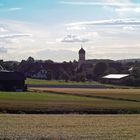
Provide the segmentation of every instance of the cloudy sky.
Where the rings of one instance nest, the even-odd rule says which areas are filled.
[[[117,59],[136,58],[140,58],[140,0],[0,0],[0,59],[9,60],[19,60],[26,59],[31,56],[37,59],[51,59],[55,61],[67,61],[71,60],[78,59],[77,51],[80,49],[81,44],[82,44],[87,53],[86,58],[89,59],[102,58],[107,59]]]

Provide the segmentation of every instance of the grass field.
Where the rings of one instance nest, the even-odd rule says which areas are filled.
[[[67,82],[63,80],[47,80],[35,79],[27,78],[26,80],[26,84],[29,85],[61,85],[66,86],[71,85],[76,86],[76,85],[80,86],[85,85],[90,85],[102,87],[107,88],[111,88],[115,89],[113,88],[119,89],[117,88],[126,89],[132,89],[130,88],[136,89],[140,89],[140,87],[136,87],[124,86],[116,85],[108,84],[104,84],[94,81],[90,81],[92,82],[88,81],[83,82],[69,81]]]
[[[39,84],[43,85],[47,84],[54,85],[52,84],[61,85],[72,85],[70,84],[75,85],[84,85],[87,84],[85,85],[92,84],[100,84],[98,83],[93,81],[91,82],[85,81],[87,82],[80,82],[70,81],[66,82],[63,80],[45,80],[35,79],[27,78],[26,80],[26,84],[36,84],[34,85],[38,84],[37,85]]]
[[[84,89],[50,89],[46,89],[42,88],[44,89],[33,89],[29,92],[0,92],[0,111],[2,112],[15,113],[19,112],[32,113],[140,113],[140,92],[138,89],[134,89],[130,90],[126,89],[115,90],[111,89],[102,90]]]
[[[22,139],[31,140],[84,140],[135,140],[139,140],[140,136],[140,115],[7,115],[1,114],[0,117],[0,139],[11,140],[11,139],[15,140],[24,140]]]

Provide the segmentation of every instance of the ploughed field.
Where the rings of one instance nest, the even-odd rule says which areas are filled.
[[[35,88],[29,90],[31,91],[27,92],[0,92],[0,112],[5,113],[42,113],[47,114],[45,113],[54,114],[76,113],[97,114],[109,114],[130,113],[140,113],[140,89],[71,89],[65,88],[67,89],[61,88]]]
[[[40,140],[48,140],[46,139],[53,140],[81,140],[85,139],[92,140],[139,140],[140,136],[140,115],[19,115],[15,115],[1,114],[0,117],[0,139],[5,139],[10,140],[8,139],[20,140],[24,139],[29,140],[27,139]]]

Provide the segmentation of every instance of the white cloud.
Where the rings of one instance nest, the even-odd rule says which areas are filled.
[[[8,50],[6,50],[8,49],[4,47],[0,47],[0,53],[7,53]]]
[[[16,11],[15,12],[23,9],[20,7],[13,7],[9,8],[5,8],[3,9],[4,8],[0,9],[0,12],[12,12]]]
[[[125,57],[127,56],[120,56],[119,51],[123,52],[123,50],[128,51],[127,58],[135,55],[133,54],[140,54],[140,49],[134,45],[139,43],[140,30],[138,25],[139,25],[138,19],[113,19],[115,20],[94,21],[90,21],[77,23],[68,24],[67,26],[57,25],[53,28],[47,29],[47,26],[39,26],[35,24],[26,23],[17,21],[6,21],[0,20],[0,27],[4,28],[8,32],[0,32],[0,49],[1,47],[3,52],[0,56],[0,60],[1,59],[9,60],[7,59],[19,60],[24,59],[29,56],[33,56],[37,59],[52,59],[58,61],[67,61],[75,59],[79,59],[77,53],[80,47],[80,44],[85,44],[84,47],[87,50],[87,58],[102,58],[109,57],[115,59],[121,57]],[[124,25],[122,26],[96,26],[97,25]],[[134,26],[129,23],[135,22]],[[123,44],[127,45],[124,49]],[[89,26],[94,24],[95,26]],[[88,54],[93,54],[89,56]]]
[[[134,31],[135,29],[135,28],[131,26],[130,26],[123,27],[123,30],[128,31]]]
[[[140,25],[140,20],[138,19],[112,19],[110,20],[106,20],[92,21],[88,21],[80,22],[70,23],[66,25],[69,26],[77,26],[80,25],[78,26],[82,25],[81,26],[96,25]]]
[[[7,11],[15,11],[22,10],[22,8],[18,7],[15,7],[7,9]]]
[[[52,50],[48,49],[44,49],[44,50],[36,52],[35,57],[38,57],[46,60],[49,59],[59,62],[61,61],[61,62],[65,61],[69,61],[72,60],[77,59],[77,55],[78,57],[77,52],[77,51],[68,50],[66,49]],[[57,55],[57,60],[56,58]],[[62,57],[59,57],[60,56]]]
[[[93,41],[94,39],[94,41],[98,39],[100,37],[99,33],[94,31],[95,32],[90,31],[92,32],[85,32],[82,36],[83,38],[87,38],[89,41]]]
[[[127,0],[126,1],[122,0],[121,1],[115,0],[116,1],[110,0],[104,2],[102,1],[97,2],[85,1],[59,1],[60,4],[69,5],[87,5],[102,6],[116,6],[114,7],[118,6],[116,7],[121,7],[125,5],[125,6],[130,7],[136,7],[140,6],[140,4],[135,4]]]
[[[30,34],[7,34],[5,35],[0,35],[0,39],[7,39],[12,38],[25,37],[32,37],[32,35]]]
[[[134,12],[139,13],[140,12],[140,8],[139,7],[137,8],[129,8],[125,7],[123,8],[116,8],[115,10],[118,12]]]
[[[8,30],[3,27],[0,27],[0,32],[7,32]]]
[[[120,17],[131,17],[131,15],[137,14],[138,17],[140,15],[138,15],[140,12],[140,3],[134,3],[133,1],[129,0],[97,0],[99,1],[95,0],[94,1],[90,0],[87,1],[85,0],[69,1],[71,0],[67,1],[66,0],[64,1],[59,1],[60,4],[68,5],[83,6],[95,6],[99,8],[100,6],[100,8],[104,8],[104,10],[113,11],[113,12],[117,12],[116,14]]]
[[[87,29],[83,26],[69,26],[68,25],[67,30],[85,30]]]
[[[82,43],[90,41],[87,39],[89,38],[84,38],[77,35],[66,35],[68,36],[58,39],[57,40],[57,41],[71,43],[76,43],[81,42]]]

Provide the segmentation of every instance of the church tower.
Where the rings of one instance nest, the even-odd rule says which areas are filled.
[[[85,64],[85,51],[81,45],[81,49],[79,51],[79,57],[78,66],[78,70],[80,68],[82,64]]]

